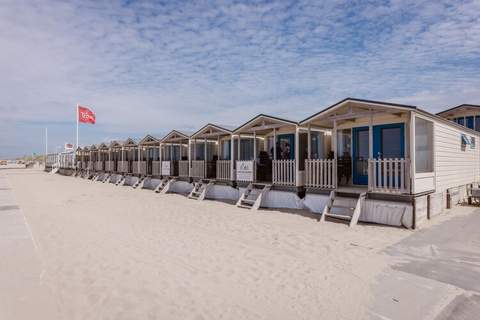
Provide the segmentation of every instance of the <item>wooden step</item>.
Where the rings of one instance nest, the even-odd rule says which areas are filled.
[[[327,215],[326,213],[326,217],[334,218],[344,220],[349,220],[347,221],[351,220],[351,216],[339,214],[328,213]]]

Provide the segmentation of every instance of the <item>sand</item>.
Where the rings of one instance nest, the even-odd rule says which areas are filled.
[[[195,201],[176,194],[159,195],[147,190],[139,190],[46,173],[36,170],[6,170],[0,173],[7,177],[36,242],[40,267],[38,278],[42,290],[54,306],[54,318],[63,319],[336,319],[362,319],[372,298],[371,289],[376,277],[390,264],[392,258],[381,252],[388,246],[411,234],[407,229],[362,224],[352,229],[345,224],[330,222],[322,223],[302,215],[270,210],[254,212],[216,201]],[[24,318],[52,319],[50,308],[41,308],[33,308]]]

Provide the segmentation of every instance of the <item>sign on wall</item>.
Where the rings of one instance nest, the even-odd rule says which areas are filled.
[[[172,175],[171,174],[171,162],[169,161],[162,161],[161,174],[161,175],[166,176]]]
[[[236,172],[237,180],[240,181],[253,181],[254,179],[254,161],[237,161],[237,167]]]

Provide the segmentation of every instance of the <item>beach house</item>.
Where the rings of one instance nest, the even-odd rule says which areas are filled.
[[[413,228],[419,225],[427,218],[439,214],[444,208],[454,205],[467,196],[468,186],[479,179],[480,171],[480,153],[476,143],[479,133],[469,128],[414,106],[375,101],[347,98],[311,116],[300,122],[300,129],[306,131],[310,138],[312,130],[331,130],[331,154],[326,157],[315,156],[312,139],[308,140],[304,170],[299,170],[298,174],[304,182],[306,193],[304,205],[313,211],[323,213],[322,219],[329,216],[348,220],[354,224],[357,220],[409,227]],[[306,151],[301,148],[299,152]]]

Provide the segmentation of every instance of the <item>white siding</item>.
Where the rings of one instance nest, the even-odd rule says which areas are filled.
[[[435,121],[435,151],[436,161],[435,165],[436,173],[436,192],[443,192],[450,188],[468,184],[479,180],[480,168],[479,137],[475,135],[476,145],[474,150],[468,144],[463,152],[461,144],[461,134],[463,133],[470,137],[474,135],[471,132],[467,133],[450,125],[444,123],[439,121]]]

